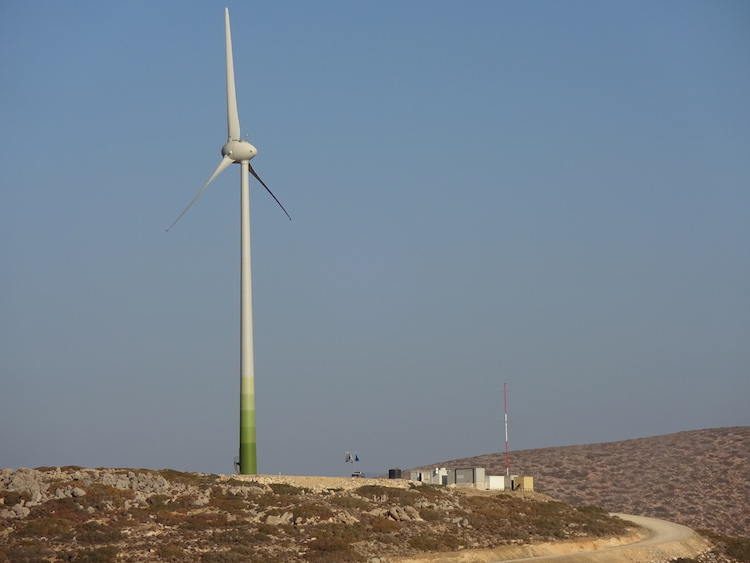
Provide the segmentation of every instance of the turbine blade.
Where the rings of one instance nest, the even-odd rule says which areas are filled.
[[[230,165],[234,162],[229,156],[225,156],[220,163],[210,178],[193,199],[166,231],[168,232],[175,225],[202,194],[211,182]]]
[[[236,96],[235,81],[230,27],[229,10],[225,8],[226,51],[226,73],[227,107],[228,140],[240,140],[240,127]]]
[[[292,220],[290,216],[283,206],[273,193],[266,185],[257,174],[250,163],[248,161],[248,168],[250,172],[263,186],[273,198],[281,208],[290,220]]]

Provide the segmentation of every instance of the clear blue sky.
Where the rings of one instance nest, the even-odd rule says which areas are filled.
[[[509,382],[511,450],[610,441],[702,428],[750,424],[750,3],[743,1],[439,1],[365,2],[252,1],[230,4],[241,125],[260,152],[252,164],[293,216],[291,223],[257,183],[252,184],[252,217],[259,472],[342,475],[345,451],[358,451],[362,471],[385,471],[503,450],[502,383]],[[226,171],[169,234],[165,230],[217,167],[226,134],[222,1],[63,2],[14,0],[0,6],[0,467],[64,465],[165,468],[229,474],[239,444],[239,166]]]

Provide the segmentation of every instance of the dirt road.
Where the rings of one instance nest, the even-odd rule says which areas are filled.
[[[599,539],[570,542],[556,542],[544,544],[521,546],[509,546],[492,550],[469,550],[451,553],[433,553],[410,558],[399,559],[399,563],[518,563],[534,561],[561,563],[636,563],[666,561],[679,557],[693,557],[710,548],[710,544],[687,527],[658,519],[621,514],[614,515],[639,525],[645,530],[624,538]]]
[[[559,563],[587,562],[608,563],[617,563],[664,560],[679,557],[691,557],[709,548],[709,544],[688,527],[663,520],[639,516],[616,513],[612,515],[632,522],[644,528],[648,532],[648,536],[639,541],[625,545],[607,547],[590,551],[516,559],[498,560],[498,563],[514,563],[543,560]]]
[[[638,546],[646,546],[684,540],[691,538],[694,533],[692,529],[682,525],[654,518],[616,513],[611,515],[633,522],[649,531],[651,536],[633,545],[621,547],[622,548],[630,548]]]

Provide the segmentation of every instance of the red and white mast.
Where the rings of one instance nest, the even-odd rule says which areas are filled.
[[[507,383],[504,383],[503,389],[504,401],[504,416],[505,438],[505,459],[506,475],[509,475],[509,453],[508,430],[508,425],[507,402]]]

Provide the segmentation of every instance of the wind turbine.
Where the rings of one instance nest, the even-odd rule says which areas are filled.
[[[229,10],[225,7],[227,117],[228,139],[221,150],[223,158],[209,179],[185,209],[170,226],[167,231],[173,227],[203,193],[211,182],[233,163],[240,163],[241,247],[241,270],[240,371],[240,427],[239,474],[257,474],[255,408],[253,331],[252,314],[251,253],[250,237],[249,172],[253,175],[275,200],[290,220],[291,218],[277,198],[259,177],[249,162],[257,153],[257,149],[246,140],[240,139],[240,126],[237,107],[229,14]]]

